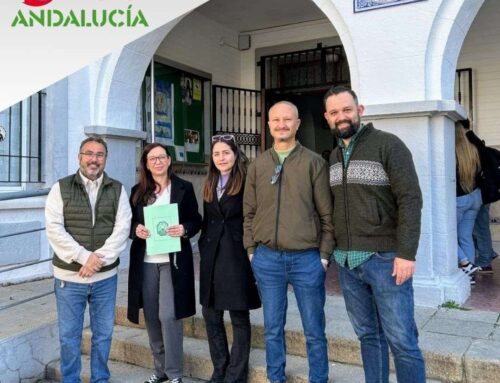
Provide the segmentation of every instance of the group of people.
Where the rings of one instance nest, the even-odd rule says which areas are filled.
[[[412,281],[419,238],[422,198],[411,154],[400,138],[361,122],[364,108],[353,91],[344,87],[332,87],[324,96],[325,118],[338,142],[328,161],[298,143],[296,136],[300,123],[297,106],[282,100],[270,108],[268,125],[274,145],[250,164],[231,134],[212,136],[210,165],[203,189],[203,218],[199,213],[193,185],[173,174],[167,146],[158,143],[148,144],[141,155],[139,183],[132,188],[130,199],[120,183],[108,177],[104,171],[108,153],[106,144],[101,138],[89,137],[80,144],[79,171],[54,185],[47,198],[46,225],[49,241],[54,250],[54,271],[61,351],[61,371],[64,382],[80,382],[80,347],[85,307],[89,302],[92,337],[91,358],[91,379],[93,383],[109,381],[110,375],[107,365],[111,344],[117,283],[118,255],[125,249],[128,237],[132,238],[128,286],[128,320],[139,323],[139,309],[143,308],[155,372],[145,383],[182,382],[182,319],[195,314],[195,291],[192,250],[189,239],[201,229],[199,241],[200,261],[199,293],[213,367],[212,383],[246,382],[251,341],[250,310],[263,306],[267,373],[269,383],[285,383],[286,348],[284,331],[290,284],[297,301],[306,340],[310,383],[328,382],[329,368],[325,330],[325,276],[331,257],[338,265],[347,311],[360,343],[366,382],[389,382],[389,349],[393,352],[398,382],[425,382],[425,363],[418,345],[418,332],[415,324]],[[146,244],[151,228],[145,227],[144,206],[178,203],[179,224],[167,227],[167,235],[180,238],[180,252],[149,255]],[[225,311],[229,311],[233,333],[233,343],[230,351],[223,319]]]
[[[497,182],[485,169],[489,166],[488,161],[487,149],[484,142],[479,139],[470,128],[470,120],[459,120],[455,125],[456,180],[456,191],[458,255],[458,263],[460,268],[470,279],[471,286],[476,283],[475,276],[476,272],[484,274],[493,274],[491,262],[499,255],[493,250],[489,219],[490,204],[498,199],[498,188],[491,184]],[[493,193],[489,192],[493,189]]]

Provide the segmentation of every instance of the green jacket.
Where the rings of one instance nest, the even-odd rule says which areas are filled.
[[[275,184],[270,183],[279,162],[278,158],[273,148],[268,150],[260,155],[249,167],[245,186],[244,199],[244,245],[249,254],[253,254],[256,246],[260,243],[275,250],[287,250],[292,251],[319,248],[322,258],[328,259],[333,249],[332,204],[328,182],[328,164],[320,156],[297,143],[296,146],[284,161],[281,173]]]
[[[395,135],[375,129],[372,124],[367,124],[357,139],[347,166],[343,167],[343,158],[340,148],[335,148],[330,157],[330,182],[334,205],[334,213],[333,217],[335,232],[336,248],[343,250],[372,251],[396,251],[398,257],[410,260],[415,260],[420,234],[422,196],[411,153],[402,141]]]
[[[90,202],[84,185],[78,171],[77,173],[59,180],[61,195],[63,202],[63,207],[64,223],[66,231],[81,245],[86,249],[90,251],[94,251],[102,247],[107,239],[113,232],[122,187],[121,183],[109,177],[104,173],[103,180],[98,192],[95,209],[95,224],[92,223],[92,212]],[[76,262],[69,264],[63,261],[54,253],[53,262],[54,266],[64,269],[74,271],[78,271],[83,266]],[[100,272],[107,271],[119,265],[119,257],[114,263],[101,268]]]

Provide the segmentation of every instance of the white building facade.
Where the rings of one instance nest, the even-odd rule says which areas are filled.
[[[493,0],[423,0],[360,12],[353,12],[353,0],[304,0],[248,3],[244,1],[212,0],[203,6],[133,42],[46,89],[43,102],[44,128],[42,135],[42,181],[30,184],[22,184],[8,190],[48,188],[60,178],[76,170],[79,144],[88,134],[99,134],[107,139],[109,147],[107,173],[122,181],[128,190],[135,183],[136,153],[146,136],[142,114],[142,87],[145,74],[154,57],[204,74],[212,85],[261,90],[259,60],[266,55],[342,44],[348,62],[350,84],[366,107],[364,120],[373,122],[375,127],[397,134],[412,151],[424,199],[421,235],[417,258],[417,271],[414,281],[416,304],[434,306],[450,300],[463,303],[470,294],[469,279],[457,267],[454,131],[454,121],[466,117],[472,109],[475,132],[491,146],[500,146],[500,131],[496,125],[496,112],[500,103],[500,24],[500,2]],[[0,201],[0,234],[17,225],[28,223],[35,227],[43,226],[43,196],[25,200]],[[466,109],[456,101],[456,69],[472,68],[473,99]],[[30,255],[23,262],[51,257],[44,231],[30,234],[31,241],[23,241],[22,251]],[[0,282],[12,281],[50,274],[50,265],[46,263],[0,275]],[[202,173],[179,164],[199,192],[204,177]],[[207,143],[212,131],[210,111],[207,107],[205,130],[205,155],[209,151]],[[1,253],[0,265],[15,264],[16,252],[13,248],[8,254]],[[242,35],[248,43],[243,49],[238,45]],[[7,183],[0,185],[7,191]]]

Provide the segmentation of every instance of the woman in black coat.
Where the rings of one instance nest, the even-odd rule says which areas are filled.
[[[201,224],[201,218],[192,184],[172,174],[170,157],[166,146],[157,143],[146,146],[141,157],[139,183],[132,188],[131,199],[132,214],[130,259],[128,291],[128,309],[127,316],[130,322],[139,323],[139,309],[143,308],[150,344],[154,360],[155,372],[145,383],[158,383],[170,380],[176,383],[182,383],[182,361],[183,353],[182,340],[183,336],[181,319],[195,314],[195,303],[193,257],[189,239],[199,231]],[[149,255],[146,251],[146,239],[151,233],[144,225],[144,206],[159,204],[178,203],[179,225],[168,226],[167,234],[174,237],[181,237],[181,252],[156,255]]]
[[[200,258],[200,302],[203,306],[202,311],[205,320],[211,357],[214,368],[211,382],[220,383],[246,382],[251,339],[251,328],[248,310],[260,307],[260,301],[251,267],[242,242],[243,230],[243,211],[242,202],[247,159],[237,146],[233,135],[220,135],[212,137],[212,154],[208,177],[205,182],[203,191],[204,213],[201,236],[199,240]],[[233,344],[230,354],[223,320],[224,310],[229,310],[233,331]]]

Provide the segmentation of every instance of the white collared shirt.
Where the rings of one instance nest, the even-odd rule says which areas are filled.
[[[68,263],[75,262],[85,265],[91,253],[77,242],[64,228],[63,202],[58,181],[52,187],[47,197],[45,209],[46,231],[47,237],[52,248],[61,260]],[[122,185],[114,227],[112,233],[107,239],[102,247],[94,251],[104,256],[104,265],[112,264],[127,246],[132,216],[127,194]],[[54,276],[65,281],[81,283],[92,283],[109,278],[117,273],[117,268],[104,272],[99,272],[88,278],[80,278],[77,272],[54,267]],[[93,224],[95,221],[95,206],[98,192],[103,182],[103,175],[93,182],[79,173],[81,177],[90,200]]]

